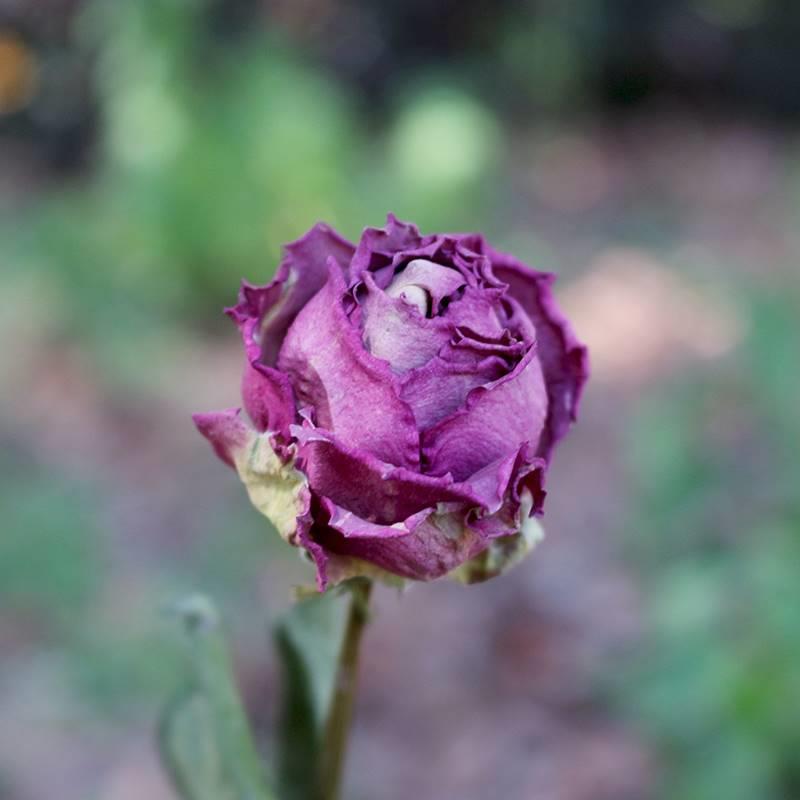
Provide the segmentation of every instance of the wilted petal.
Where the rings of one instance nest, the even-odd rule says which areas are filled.
[[[500,359],[487,358],[475,367],[437,357],[406,375],[402,385],[401,396],[413,410],[417,425],[421,431],[425,431],[460,408],[471,390],[497,379],[506,372],[506,367]]]
[[[396,575],[416,580],[432,580],[449,572],[479,553],[485,545],[484,539],[477,532],[465,526],[462,513],[445,510],[433,510],[416,523],[413,529],[406,533],[388,526],[375,526],[348,515],[341,514],[329,506],[314,529],[314,538],[330,553],[358,558]]]
[[[518,512],[518,530],[514,533],[493,538],[487,544],[483,551],[454,569],[448,576],[464,584],[480,583],[502,574],[520,562],[544,536],[544,531],[536,518],[530,516],[529,511],[533,501],[529,493],[525,490]]]
[[[504,457],[498,459],[472,475],[468,483],[473,494],[480,499],[480,509],[470,515],[471,524],[478,528],[488,536],[503,535],[517,530],[516,517],[522,492],[527,490],[533,502],[528,512],[540,515],[546,494],[544,490],[544,477],[547,465],[544,460],[533,455],[533,448],[530,444],[524,443]]]
[[[247,447],[253,432],[241,417],[241,408],[232,408],[217,412],[198,413],[191,416],[198,430],[211,444],[217,456],[230,466],[235,469],[237,454]]]
[[[329,569],[331,565],[331,557],[320,543],[316,541],[312,533],[316,524],[313,512],[314,499],[311,497],[308,507],[304,509],[304,513],[297,518],[297,526],[294,543],[298,546],[303,548],[316,569],[316,577],[317,587],[320,592],[325,592],[329,585]]]
[[[292,388],[287,376],[275,369],[256,362],[246,364],[242,379],[242,398],[245,409],[258,430],[277,432],[284,443],[288,440],[288,427],[294,420],[296,415],[294,398]]]
[[[399,221],[393,214],[388,214],[386,228],[367,228],[363,231],[351,263],[350,280],[355,281],[361,279],[365,272],[379,270],[393,264],[393,260],[398,252],[413,251],[432,243],[435,237],[430,236],[422,237],[416,225]]]
[[[455,327],[453,320],[438,315],[445,310],[452,297],[464,287],[464,278],[459,271],[422,259],[414,259],[399,271],[383,291],[377,284],[371,273],[365,273],[359,290],[364,344],[373,355],[389,362],[395,372],[401,373],[423,365],[433,357],[450,338]]]
[[[474,287],[467,287],[461,296],[454,300],[447,308],[444,318],[451,322],[454,327],[466,327],[486,337],[498,337],[506,330],[499,317],[497,311],[499,301],[503,294],[503,290],[495,289],[481,289]]]
[[[449,323],[439,318],[428,319],[418,311],[416,307],[399,298],[393,298],[376,287],[372,280],[366,280],[367,291],[362,301],[363,337],[364,346],[377,358],[387,361],[395,372],[401,373],[424,364],[432,358],[451,337],[452,327]]]
[[[335,570],[340,575],[374,575],[375,568],[413,580],[429,580],[448,573],[476,557],[488,547],[492,552],[483,562],[476,563],[471,573],[461,578],[475,581],[481,569],[484,576],[502,560],[505,566],[510,566],[512,550],[520,554],[519,543],[512,548],[508,540],[521,534],[527,542],[536,526],[528,520],[532,512],[540,508],[544,495],[541,485],[544,461],[528,456],[528,450],[524,445],[516,452],[487,466],[466,485],[450,485],[439,494],[439,501],[396,522],[366,519],[358,513],[375,506],[359,507],[355,494],[343,497],[353,508],[341,507],[328,496],[320,496],[318,489],[327,486],[324,482],[309,480],[315,497],[312,506],[313,524],[308,527],[308,538],[322,547],[323,558],[316,557],[321,584],[329,580]],[[411,488],[388,472],[391,494],[401,497],[420,488],[414,476],[399,476],[412,482]],[[370,489],[378,491],[378,473],[371,474],[364,466],[358,479]],[[332,470],[342,466],[340,452],[325,466]],[[415,505],[394,505],[395,513],[413,511]],[[340,474],[345,478],[350,474],[345,466]],[[372,495],[375,504],[385,500]],[[425,500],[424,493],[417,496],[419,501]],[[369,570],[362,562],[370,564]]]
[[[474,332],[459,328],[453,331],[453,337],[442,347],[437,355],[421,366],[406,373],[401,380],[401,398],[409,404],[414,413],[418,428],[424,432],[456,411],[465,404],[468,395],[473,389],[496,381],[511,371],[527,349],[524,343],[512,341],[507,335],[501,335],[494,339],[483,338]]]
[[[569,323],[558,308],[552,290],[555,275],[532,270],[508,254],[491,251],[494,272],[498,279],[509,285],[510,293],[523,307],[535,328],[539,358],[547,387],[549,412],[539,445],[539,454],[548,459],[554,445],[567,431],[576,418],[581,394],[589,374],[588,351],[577,339]]]
[[[530,348],[514,370],[498,380],[471,390],[463,407],[422,434],[422,444],[426,472],[435,475],[450,472],[458,481],[463,481],[493,461],[514,451],[524,442],[537,443],[542,432],[547,410],[547,397],[541,368],[534,348]]]
[[[282,538],[292,543],[297,529],[297,518],[307,512],[310,498],[305,477],[290,464],[284,463],[273,447],[272,438],[269,433],[259,433],[251,428],[242,420],[238,409],[230,409],[222,412],[207,414],[197,414],[193,418],[198,429],[211,443],[218,455],[236,470],[245,485],[251,502],[263,514],[268,517]]]
[[[399,398],[394,374],[386,362],[376,358],[364,349],[360,332],[347,317],[342,304],[345,288],[341,270],[334,260],[330,260],[328,282],[298,315],[287,334],[279,358],[279,367],[291,380],[298,403],[312,407],[317,425],[331,431],[347,446],[362,449],[383,461],[401,466],[417,466],[419,462],[419,438],[411,409]]]
[[[327,258],[332,257],[345,267],[354,252],[354,247],[326,225],[318,224],[298,240],[286,246],[284,256],[275,279],[266,286],[255,286],[243,280],[237,305],[225,311],[240,327],[247,360],[242,379],[243,404],[258,430],[277,432],[285,445],[288,425],[294,420],[295,412],[293,393],[288,379],[273,368],[281,344],[287,329],[298,312],[323,285],[327,276]]]
[[[450,476],[433,477],[387,463],[360,449],[348,446],[328,431],[308,427],[292,426],[292,432],[297,440],[298,460],[315,494],[328,498],[335,504],[369,522],[387,526],[406,520],[421,511],[434,507],[441,503],[460,503],[468,507],[480,505],[481,498],[468,487],[457,485]]]
[[[254,317],[240,322],[240,328],[245,346],[246,361],[242,376],[241,388],[244,407],[258,431],[270,431],[278,433],[282,445],[287,444],[288,425],[293,422],[296,414],[294,396],[288,377],[276,370],[261,363],[259,346],[253,333],[260,321]]]
[[[319,223],[303,236],[285,247],[285,254],[274,280],[265,286],[256,286],[243,281],[240,291],[238,304],[226,311],[239,324],[244,336],[246,327],[245,345],[251,362],[257,358],[265,365],[274,365],[285,334],[297,314],[325,283],[328,275],[327,259],[332,258],[345,270],[355,250],[354,246],[325,224]]]
[[[430,301],[426,309],[421,309],[422,315],[433,316],[438,315],[443,300],[451,296],[466,284],[464,278],[459,271],[427,260],[416,258],[407,263],[402,270],[396,274],[385,291],[390,297],[401,298],[412,288],[424,291]]]

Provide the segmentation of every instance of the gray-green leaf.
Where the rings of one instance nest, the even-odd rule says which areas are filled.
[[[283,667],[283,686],[276,765],[276,776],[281,800],[317,800],[320,796],[320,762],[324,727],[333,692],[340,645],[345,625],[347,597],[329,592],[299,602],[283,617],[276,628],[275,637]]]
[[[202,694],[192,689],[180,693],[165,710],[159,730],[160,753],[165,766],[179,795],[186,800],[233,800],[234,796],[225,775],[213,733],[213,723],[209,704]]]
[[[217,612],[209,600],[202,596],[193,596],[181,602],[177,608],[185,643],[189,652],[192,675],[192,686],[168,708],[162,723],[160,740],[162,756],[177,789],[186,800],[274,800],[274,795],[267,787],[262,765],[253,742],[234,678]]]

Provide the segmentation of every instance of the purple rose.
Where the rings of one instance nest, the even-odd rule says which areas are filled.
[[[356,247],[321,223],[287,247],[276,278],[263,288],[243,283],[237,305],[227,311],[241,329],[247,358],[242,384],[243,405],[253,425],[248,424],[237,409],[195,416],[195,423],[221,457],[238,471],[256,507],[270,518],[286,541],[305,549],[316,564],[320,589],[352,575],[377,573],[425,581],[449,573],[468,582],[492,577],[517,560],[542,535],[536,520],[544,500],[544,476],[555,445],[575,419],[579,398],[588,374],[587,353],[556,306],[551,289],[554,276],[532,270],[509,255],[494,250],[477,234],[420,235],[416,227],[390,216],[384,229],[366,229]]]

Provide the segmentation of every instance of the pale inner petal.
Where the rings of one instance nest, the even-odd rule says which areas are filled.
[[[408,305],[415,308],[423,316],[428,316],[430,297],[428,293],[423,287],[416,285],[408,285],[401,288],[390,286],[386,293],[391,297],[400,299]]]
[[[424,317],[437,314],[439,304],[443,298],[452,294],[465,284],[465,280],[459,271],[450,268],[425,259],[414,259],[408,263],[402,271],[396,275],[385,291],[387,295],[393,298],[402,298],[411,305],[415,305]],[[424,298],[424,306],[420,304]]]

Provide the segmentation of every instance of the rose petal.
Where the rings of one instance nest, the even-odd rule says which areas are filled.
[[[270,431],[278,433],[283,443],[287,441],[288,427],[295,419],[295,404],[292,388],[287,376],[275,369],[261,364],[257,361],[245,366],[241,385],[243,405],[258,431]]]
[[[547,397],[541,367],[532,346],[513,371],[498,380],[472,390],[468,396],[464,406],[421,435],[425,472],[435,475],[450,472],[459,481],[467,480],[471,475],[496,459],[516,450],[522,442],[538,443],[545,420],[547,408]]]
[[[422,237],[417,227],[410,223],[401,222],[392,214],[388,214],[386,228],[366,228],[363,232],[351,262],[350,279],[354,282],[361,279],[365,272],[378,270],[391,265],[394,257],[399,252],[418,249],[434,243],[435,236]],[[387,281],[392,279],[390,274]]]
[[[441,503],[416,513],[401,522],[383,525],[364,519],[324,497],[315,499],[312,505],[315,522],[308,532],[312,539],[322,545],[328,559],[355,558],[396,575],[416,580],[431,580],[457,569],[460,565],[471,561],[489,547],[490,553],[483,562],[477,562],[459,579],[475,581],[487,578],[490,570],[508,567],[521,557],[522,547],[510,543],[509,538],[523,533],[527,542],[535,524],[527,522],[533,507],[544,495],[533,496],[530,487],[535,472],[539,482],[545,463],[540,459],[528,460],[526,447],[486,467],[469,486],[470,491],[487,502],[481,507],[462,503]]]
[[[294,425],[292,432],[297,441],[299,462],[315,494],[326,497],[338,506],[357,515],[366,521],[385,526],[404,521],[419,512],[442,503],[462,503],[467,507],[480,506],[483,498],[471,491],[470,487],[456,485],[451,476],[434,477],[383,462],[373,455],[346,444],[329,431],[311,427]]]
[[[534,503],[529,493],[525,490],[518,512],[518,532],[511,534],[492,538],[484,550],[452,571],[448,576],[464,584],[480,583],[504,573],[519,563],[544,537],[544,531],[536,519],[530,516],[527,509]]]
[[[503,535],[515,530],[513,522],[504,521],[502,513],[516,515],[523,490],[527,490],[533,501],[528,513],[540,515],[546,494],[544,490],[544,477],[547,465],[544,460],[533,455],[533,446],[524,442],[520,447],[503,458],[498,459],[471,476],[468,483],[472,492],[481,499],[482,510],[477,514],[473,513],[471,524],[480,529],[488,536]]]
[[[395,372],[401,373],[424,364],[432,358],[451,337],[453,328],[451,323],[440,318],[427,318],[401,299],[392,297],[380,290],[369,276],[365,276],[364,285],[367,291],[362,301],[363,339],[364,345],[375,357],[387,361]]]
[[[219,412],[199,413],[192,415],[192,419],[198,430],[211,444],[218,457],[230,466],[235,469],[235,460],[237,452],[246,447],[252,432],[241,417],[241,408],[231,408]]]
[[[355,251],[354,246],[325,224],[319,222],[301,238],[285,246],[285,254],[274,280],[265,286],[256,286],[244,281],[240,290],[238,304],[226,311],[242,328],[255,319],[256,325],[249,326],[245,343],[251,362],[258,353],[263,364],[274,365],[286,332],[297,314],[325,283],[328,276],[327,260],[333,257],[342,269],[346,269]]]
[[[237,305],[225,311],[240,327],[247,359],[242,380],[243,405],[258,430],[278,432],[285,443],[287,429],[295,414],[293,394],[288,379],[272,368],[287,329],[298,312],[323,285],[327,277],[327,259],[330,255],[346,266],[354,251],[353,246],[325,224],[318,224],[301,238],[286,246],[284,256],[275,279],[266,286],[255,286],[243,280]]]
[[[329,575],[331,558],[322,545],[313,537],[313,532],[316,522],[312,510],[314,502],[313,498],[302,514],[297,519],[296,544],[305,550],[316,569],[316,577],[317,587],[320,592],[325,592],[329,584]]]
[[[300,312],[288,331],[278,359],[279,368],[290,377],[298,403],[313,408],[318,426],[331,430],[347,446],[365,450],[383,461],[401,466],[416,467],[419,463],[419,437],[411,409],[399,398],[395,377],[387,363],[374,357],[364,348],[359,331],[346,315],[342,303],[345,287],[342,271],[332,258],[329,262],[329,279],[323,288]]]
[[[246,488],[251,502],[261,513],[268,517],[283,539],[293,543],[297,527],[297,518],[307,512],[310,498],[305,477],[281,458],[274,448],[271,435],[264,433],[259,433],[251,428],[242,420],[239,409],[229,409],[221,412],[206,414],[197,414],[193,418],[198,429],[211,443],[216,453],[227,463],[235,468]]]
[[[444,318],[453,323],[455,327],[466,327],[487,337],[495,337],[501,335],[506,329],[500,320],[497,311],[499,301],[505,291],[501,289],[482,289],[474,287],[467,287],[461,296],[451,303],[444,314]]]
[[[534,271],[507,254],[489,249],[496,277],[509,286],[510,294],[523,306],[536,330],[538,354],[547,387],[549,411],[538,449],[539,454],[548,460],[555,444],[562,438],[576,418],[581,394],[589,375],[588,351],[578,340],[569,323],[558,308],[552,290],[555,275]]]
[[[316,556],[322,584],[327,580],[331,563],[337,562],[336,570],[346,575],[367,574],[375,568],[416,580],[433,580],[475,557],[496,538],[512,536],[524,528],[530,513],[540,510],[544,495],[541,484],[546,462],[530,455],[531,449],[526,445],[485,467],[467,484],[452,484],[447,480],[437,489],[433,481],[405,470],[398,470],[342,448],[327,432],[295,426],[301,457],[298,462],[307,473],[314,498],[311,505],[314,522],[307,530],[307,537],[323,547],[324,557]],[[366,519],[361,514],[370,514],[387,500],[393,510],[384,517]],[[364,499],[352,489],[355,483],[366,488]],[[495,556],[511,549],[506,543],[494,549]],[[387,496],[381,496],[381,482],[388,484]],[[360,564],[341,562],[343,558],[357,558]],[[333,498],[320,493],[331,490]],[[487,563],[497,564],[494,555]]]
[[[441,301],[466,285],[463,275],[458,271],[425,259],[412,259],[399,273],[397,273],[385,291],[391,297],[399,298],[409,287],[418,287],[424,290],[431,300],[432,307],[431,314],[438,315]]]
[[[475,234],[443,234],[422,236],[415,225],[399,221],[393,214],[389,214],[385,228],[367,228],[363,232],[350,266],[350,279],[352,285],[361,280],[365,273],[372,273],[379,287],[385,289],[393,279],[398,268],[415,259],[421,259],[449,265],[460,272],[467,285],[502,286],[492,275],[490,261],[482,252],[483,238]]]
[[[477,555],[487,544],[480,534],[464,525],[462,514],[445,511],[432,511],[409,532],[404,534],[387,526],[374,526],[352,516],[342,515],[328,504],[314,529],[314,537],[328,553],[355,557],[396,575],[416,580],[431,580],[441,576]]]
[[[246,361],[241,382],[242,399],[244,407],[257,430],[277,432],[282,445],[288,444],[288,425],[295,420],[296,412],[293,391],[288,378],[277,370],[260,362],[260,351],[254,331],[259,327],[259,321],[256,317],[241,321],[240,328],[245,346]]]
[[[442,347],[438,355],[423,365],[406,373],[402,379],[400,396],[413,410],[418,427],[422,433],[456,411],[465,404],[468,395],[473,389],[496,381],[508,373],[524,354],[525,345],[502,336],[494,340],[485,339],[466,329],[456,329],[452,340]]]

